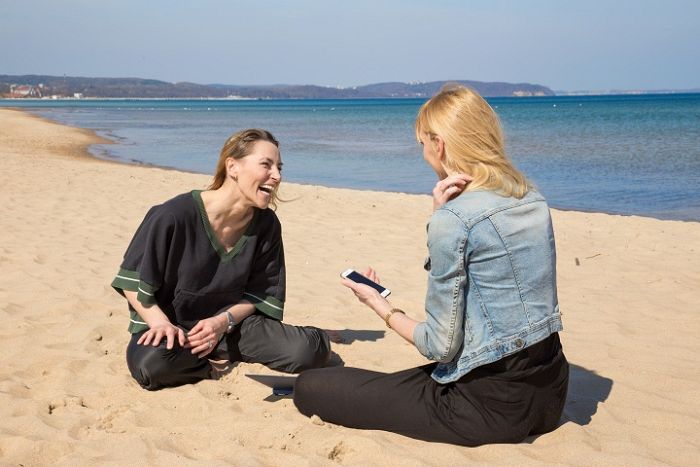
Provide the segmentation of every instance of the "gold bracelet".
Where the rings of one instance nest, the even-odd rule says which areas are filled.
[[[385,321],[386,325],[389,329],[393,329],[389,321],[391,317],[394,313],[400,313],[405,315],[405,313],[403,310],[396,308],[392,308],[389,312],[385,317]]]

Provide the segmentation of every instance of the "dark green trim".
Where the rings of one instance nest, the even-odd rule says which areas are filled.
[[[244,233],[231,250],[227,251],[220,242],[215,233],[209,221],[207,213],[201,196],[202,190],[193,190],[192,195],[199,210],[203,226],[213,248],[219,255],[222,262],[230,261],[243,247],[251,235],[257,220],[258,214],[258,209],[254,209],[253,217],[246,228]]]
[[[120,268],[118,274],[110,285],[122,295],[124,290],[137,292],[137,300],[146,306],[150,306],[157,303],[154,295],[157,290],[157,288],[141,280],[137,271],[133,271]]]
[[[150,306],[156,304],[157,302],[155,297],[155,293],[157,289],[153,286],[141,280],[139,283],[137,297],[138,301],[146,306]]]
[[[281,321],[283,319],[284,303],[274,297],[256,293],[244,292],[244,297],[256,307],[256,309],[268,316]]]
[[[149,329],[149,327],[141,317],[134,311],[130,311],[130,321],[128,331],[133,334]]]
[[[120,268],[117,274],[111,284],[112,288],[131,291],[137,292],[140,280],[139,279],[139,273],[135,271],[132,271]]]

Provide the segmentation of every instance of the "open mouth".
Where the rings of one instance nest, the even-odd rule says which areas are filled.
[[[274,187],[270,185],[261,185],[258,189],[268,194],[272,194]]]

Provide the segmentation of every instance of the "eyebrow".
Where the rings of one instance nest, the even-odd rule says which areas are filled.
[[[271,164],[274,164],[274,161],[270,158],[265,158],[264,157],[263,162],[267,162]],[[280,161],[277,165],[278,167],[282,167],[283,165],[284,164]]]

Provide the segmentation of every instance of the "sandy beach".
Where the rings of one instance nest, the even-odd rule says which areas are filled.
[[[469,448],[418,441],[387,432],[352,430],[300,415],[289,398],[270,397],[270,389],[245,377],[245,373],[273,373],[261,365],[239,364],[221,379],[155,392],[144,391],[130,377],[125,362],[128,316],[124,300],[109,286],[129,241],[148,208],[182,192],[207,186],[210,176],[107,162],[89,157],[87,146],[100,140],[94,133],[49,122],[21,111],[0,109],[0,155],[2,159],[0,225],[0,354],[0,465],[476,465],[631,465],[696,465],[700,452],[700,224],[591,213],[553,211],[558,253],[559,298],[566,330],[560,335],[573,372],[565,412],[558,430],[516,445],[493,445]],[[423,319],[425,227],[432,205],[428,196],[362,191],[284,184],[278,214],[282,222],[288,274],[285,322],[339,330],[343,342],[334,345],[334,363],[392,372],[427,362],[417,353],[339,283],[339,271],[373,265],[392,292],[392,301],[416,319]]]

